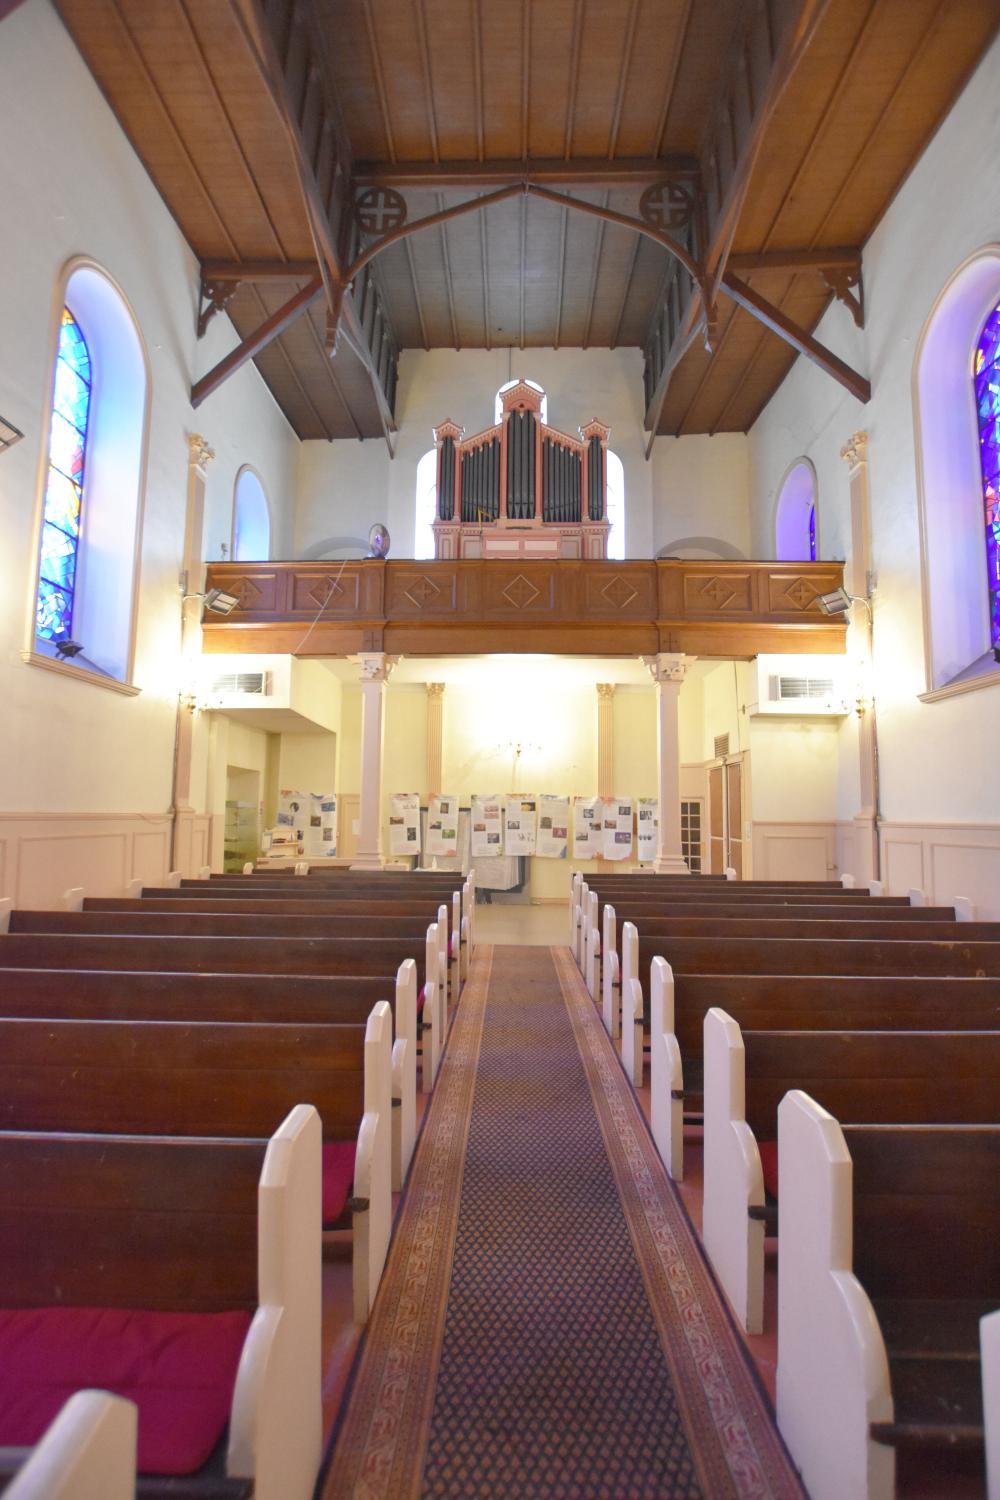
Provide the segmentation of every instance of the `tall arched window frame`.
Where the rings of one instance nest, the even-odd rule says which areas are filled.
[[[42,523],[35,629],[39,639],[55,642],[67,641],[72,635],[77,566],[83,516],[86,452],[92,392],[92,365],[86,341],[69,306],[62,307],[56,363]]]
[[[269,502],[260,476],[247,464],[238,473],[234,490],[232,556],[234,560],[264,561],[270,559],[271,543],[271,523]]]
[[[415,503],[414,559],[434,559],[435,549],[433,526],[436,513],[437,491],[437,448],[426,452],[417,464]]]
[[[31,664],[69,673],[128,694],[139,691],[132,681],[149,415],[149,365],[143,337],[124,293],[98,264],[78,257],[65,266],[57,290],[52,338],[51,393],[43,427],[35,555],[24,659]],[[56,645],[70,638],[81,649],[67,660]]]
[[[774,512],[775,558],[782,561],[815,561],[817,557],[817,485],[815,468],[808,458],[800,457],[790,466],[780,484]]]
[[[980,459],[984,513],[990,642],[995,652],[1000,646],[1000,303],[989,314],[980,335],[974,361],[974,384],[979,427]]]
[[[607,554],[608,558],[614,560],[624,560],[626,544],[625,491],[624,467],[620,457],[610,450],[606,451],[607,501],[607,515],[610,526],[608,537]]]

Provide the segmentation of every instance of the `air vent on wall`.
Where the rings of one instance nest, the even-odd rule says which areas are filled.
[[[728,733],[715,736],[714,741],[714,754],[716,758],[726,757],[729,753],[729,747],[730,737]]]
[[[780,701],[794,700],[827,701],[833,698],[834,686],[833,679],[829,677],[779,676],[771,680],[776,684],[776,698]]]
[[[209,691],[211,697],[228,696],[236,694],[266,696],[270,691],[269,674],[265,672],[250,672],[246,673],[229,673],[220,675],[212,680]]]

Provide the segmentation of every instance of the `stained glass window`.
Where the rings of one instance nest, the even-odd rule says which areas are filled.
[[[993,647],[1000,647],[1000,304],[989,315],[983,328],[976,352],[974,377],[979,426],[989,600],[991,643]]]
[[[811,504],[809,509],[808,516],[808,538],[809,560],[816,561],[817,557],[816,544],[816,515],[815,504]]]
[[[46,490],[44,503],[36,619],[36,635],[55,642],[71,635],[78,551],[80,536],[87,432],[91,397],[91,363],[86,341],[69,307],[63,307],[57,355]]]

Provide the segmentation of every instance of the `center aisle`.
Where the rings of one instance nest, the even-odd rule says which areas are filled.
[[[800,1496],[802,1491],[609,1042],[566,948],[478,947],[411,1174],[411,1183],[323,1491],[324,1497],[383,1497],[655,1497]]]

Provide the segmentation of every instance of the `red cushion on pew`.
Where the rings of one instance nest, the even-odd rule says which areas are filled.
[[[133,1401],[138,1405],[138,1469],[149,1473],[184,1475],[198,1471],[214,1450],[229,1418],[237,1367],[251,1319],[246,1311],[204,1314],[98,1308],[52,1308],[0,1310],[0,1446],[31,1446],[37,1442],[70,1395],[84,1388],[104,1389]]]
[[[340,1218],[344,1211],[353,1185],[355,1165],[356,1141],[339,1142],[324,1142],[322,1149],[322,1221],[324,1225],[333,1223]]]
[[[764,1185],[766,1190],[774,1198],[778,1198],[778,1144],[777,1140],[757,1142],[762,1165]]]

